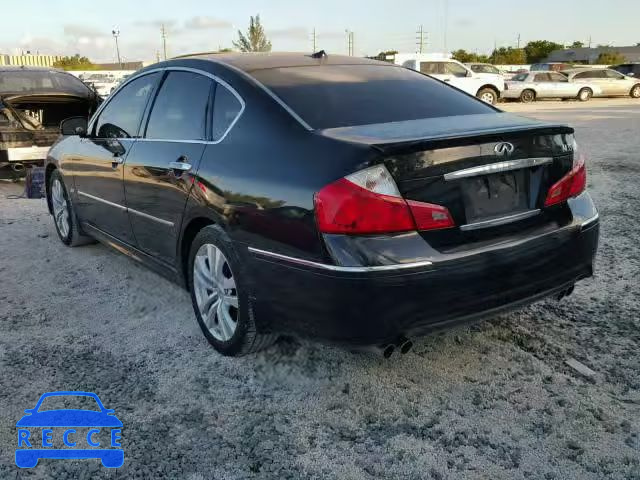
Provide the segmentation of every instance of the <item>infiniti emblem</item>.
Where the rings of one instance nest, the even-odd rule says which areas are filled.
[[[514,149],[515,149],[514,145],[508,142],[502,142],[495,145],[494,150],[497,156],[507,156],[513,153]]]

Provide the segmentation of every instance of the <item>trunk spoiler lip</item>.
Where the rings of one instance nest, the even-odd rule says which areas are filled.
[[[377,124],[327,129],[316,131],[321,135],[338,140],[367,145],[385,153],[395,149],[410,150],[414,147],[427,144],[453,141],[521,132],[533,132],[554,131],[554,133],[574,133],[574,129],[565,124],[549,123],[506,113],[443,117]],[[405,135],[405,130],[421,126],[425,129],[421,131],[411,132]]]

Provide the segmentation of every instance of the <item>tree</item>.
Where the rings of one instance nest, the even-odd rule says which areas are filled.
[[[569,48],[575,49],[578,48],[582,48],[584,47],[584,43],[580,41],[574,41],[570,46]]]
[[[543,60],[549,56],[552,51],[563,49],[563,45],[553,42],[545,40],[531,41],[524,48],[526,56],[526,63],[537,63]]]
[[[526,55],[524,49],[520,49],[511,47],[501,47],[494,50],[491,56],[492,63],[502,65],[520,65],[526,63]]]
[[[87,57],[81,56],[78,53],[72,56],[68,56],[64,57],[57,61],[53,63],[53,67],[62,69],[67,70],[93,70],[98,67],[90,61]]]
[[[596,61],[596,64],[603,65],[614,65],[623,63],[627,60],[623,55],[618,52],[611,51],[609,52],[604,52],[600,53]]]
[[[238,29],[238,41],[233,43],[234,47],[238,49],[242,52],[270,52],[272,48],[272,44],[266,37],[263,27],[260,22],[260,16],[256,15],[255,17],[251,16],[250,19],[250,24],[246,36]]]
[[[478,56],[477,54],[467,51],[463,49],[459,49],[452,52],[452,58],[462,63],[466,63],[477,62]]]

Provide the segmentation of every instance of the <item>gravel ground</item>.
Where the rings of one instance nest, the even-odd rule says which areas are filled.
[[[589,185],[602,217],[602,234],[596,276],[579,284],[572,296],[560,302],[547,301],[475,326],[418,341],[412,353],[386,360],[372,354],[357,354],[308,342],[285,341],[255,356],[229,360],[214,353],[197,328],[186,292],[101,245],[70,249],[59,243],[43,201],[6,198],[18,188],[0,181],[0,243],[2,247],[0,305],[0,478],[183,478],[192,480],[273,478],[400,479],[627,479],[640,478],[639,242],[640,236],[640,160],[640,103],[627,100],[581,104],[560,102],[505,106],[508,110],[575,125],[581,146],[590,153]],[[15,423],[47,390],[84,390],[96,392],[123,422],[124,466],[117,470],[104,469],[97,460],[72,461],[42,460],[35,469],[18,470],[12,461],[17,442]],[[592,378],[583,377],[564,363],[573,357],[597,372]]]

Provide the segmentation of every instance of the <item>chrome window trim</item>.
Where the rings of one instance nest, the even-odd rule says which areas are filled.
[[[129,78],[124,82],[113,92],[109,96],[105,102],[101,105],[92,118],[88,126],[88,131],[92,131],[95,123],[101,113],[111,101],[116,94],[129,83],[146,75],[158,72],[175,71],[183,71],[202,75],[209,78],[219,84],[223,86],[233,94],[239,102],[241,106],[240,110],[227,129],[219,139],[215,140],[191,140],[169,139],[149,139],[142,137],[133,137],[129,139],[148,141],[159,141],[183,143],[217,144],[223,141],[224,139],[239,120],[246,108],[246,104],[244,100],[240,95],[229,83],[217,76],[208,72],[190,67],[174,66],[169,66],[165,67],[149,70]],[[215,107],[215,97],[214,99],[214,109]],[[152,114],[152,108],[149,114]]]
[[[477,176],[503,172],[519,169],[533,167],[550,164],[553,162],[553,158],[549,157],[531,157],[533,158],[528,158],[513,160],[509,160],[455,171],[444,174],[444,181],[450,181]]]
[[[251,247],[248,247],[249,252],[261,256],[273,258],[295,264],[330,271],[350,273],[358,273],[379,272],[400,270],[424,267],[430,266],[434,263],[430,261],[422,261],[403,264],[398,264],[366,267],[330,265],[280,254]]]
[[[503,225],[532,217],[537,215],[542,211],[539,209],[535,209],[515,214],[469,224],[461,225],[459,230],[468,231],[486,228]]]
[[[174,223],[139,211],[134,209],[129,208],[124,206],[107,200],[87,193],[79,190],[77,190],[77,194],[91,199],[95,201],[100,202],[126,212],[129,212],[135,214],[156,222],[170,227],[174,227]]]

